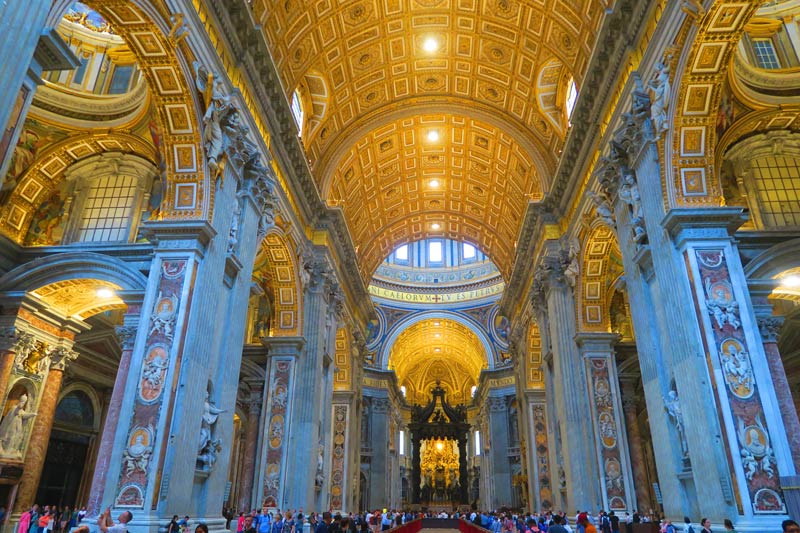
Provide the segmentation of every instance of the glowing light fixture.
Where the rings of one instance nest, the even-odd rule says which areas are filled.
[[[437,321],[436,320],[433,324],[433,325],[438,327],[441,324]]]
[[[438,188],[440,184],[440,183],[438,180],[434,179],[429,182],[430,187],[434,188]]]
[[[443,450],[444,445],[443,444],[441,441],[437,441],[436,444],[436,449],[440,451]]]
[[[440,136],[438,130],[429,130],[427,134],[427,140],[430,142],[438,142],[440,138]]]
[[[431,228],[434,230],[439,230],[441,226],[437,223],[433,223],[432,225],[431,223]]]
[[[437,51],[439,47],[438,41],[433,37],[427,37],[423,43],[423,48],[425,52],[432,53]]]
[[[441,348],[437,347],[438,348],[434,348],[434,351],[438,353],[441,352]]]
[[[781,279],[782,285],[789,288],[800,288],[800,276],[796,275],[791,275]]]
[[[105,299],[110,298],[114,296],[114,292],[111,289],[107,288],[99,288],[96,292],[96,297]]]

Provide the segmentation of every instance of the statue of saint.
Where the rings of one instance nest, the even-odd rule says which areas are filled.
[[[221,439],[213,439],[213,427],[216,423],[219,415],[225,411],[217,408],[209,399],[209,395],[207,391],[204,403],[204,411],[202,417],[198,451],[198,462],[204,470],[211,470],[216,460],[216,455],[221,449]]]
[[[24,393],[19,399],[18,403],[10,410],[0,424],[0,454],[5,456],[22,458],[22,448],[24,441],[26,420],[35,417],[36,413],[26,412],[28,396]]]
[[[682,455],[684,458],[688,456],[688,444],[686,439],[684,421],[677,392],[676,390],[669,390],[667,399],[665,397],[665,408],[674,425],[678,434]]]

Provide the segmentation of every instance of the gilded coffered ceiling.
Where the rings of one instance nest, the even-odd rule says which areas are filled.
[[[302,136],[319,190],[328,204],[342,207],[358,252],[362,276],[367,280],[383,258],[400,243],[436,235],[472,242],[490,256],[506,276],[513,262],[514,244],[526,203],[540,198],[546,190],[568,127],[563,105],[567,83],[573,76],[580,86],[603,14],[602,2],[591,0],[322,0],[311,3],[300,0],[254,0],[252,4],[289,97],[297,90],[303,95],[307,115]],[[438,191],[428,190],[425,183],[435,175],[443,181]],[[438,128],[439,141],[426,144],[429,129]]]
[[[93,279],[71,279],[53,283],[32,291],[32,295],[36,297],[66,317],[75,317],[83,319],[108,310],[125,308],[125,304],[114,292],[122,288],[107,281]]]
[[[390,352],[388,367],[396,372],[400,385],[406,387],[406,399],[412,403],[426,403],[429,399],[429,391],[438,381],[447,390],[450,401],[457,403],[467,401],[471,387],[477,383],[481,370],[487,367],[487,354],[481,341],[470,328],[453,320],[431,319],[414,324],[399,334]]]

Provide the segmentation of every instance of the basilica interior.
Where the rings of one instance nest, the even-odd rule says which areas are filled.
[[[131,533],[156,533],[174,513],[205,521],[213,532],[226,528],[222,510],[283,509],[353,512],[379,508],[490,509],[634,512],[720,524],[728,517],[740,532],[777,533],[782,521],[800,511],[800,0],[25,0],[0,4],[0,258],[0,499],[8,532],[32,504],[86,507],[91,518],[107,508],[132,511]]]

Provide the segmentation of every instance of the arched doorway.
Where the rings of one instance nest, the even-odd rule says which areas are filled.
[[[90,450],[97,436],[96,411],[92,400],[84,390],[74,389],[63,396],[56,408],[54,422],[43,469],[35,501],[50,505],[67,506],[73,508],[82,504],[78,499],[85,468]]]

